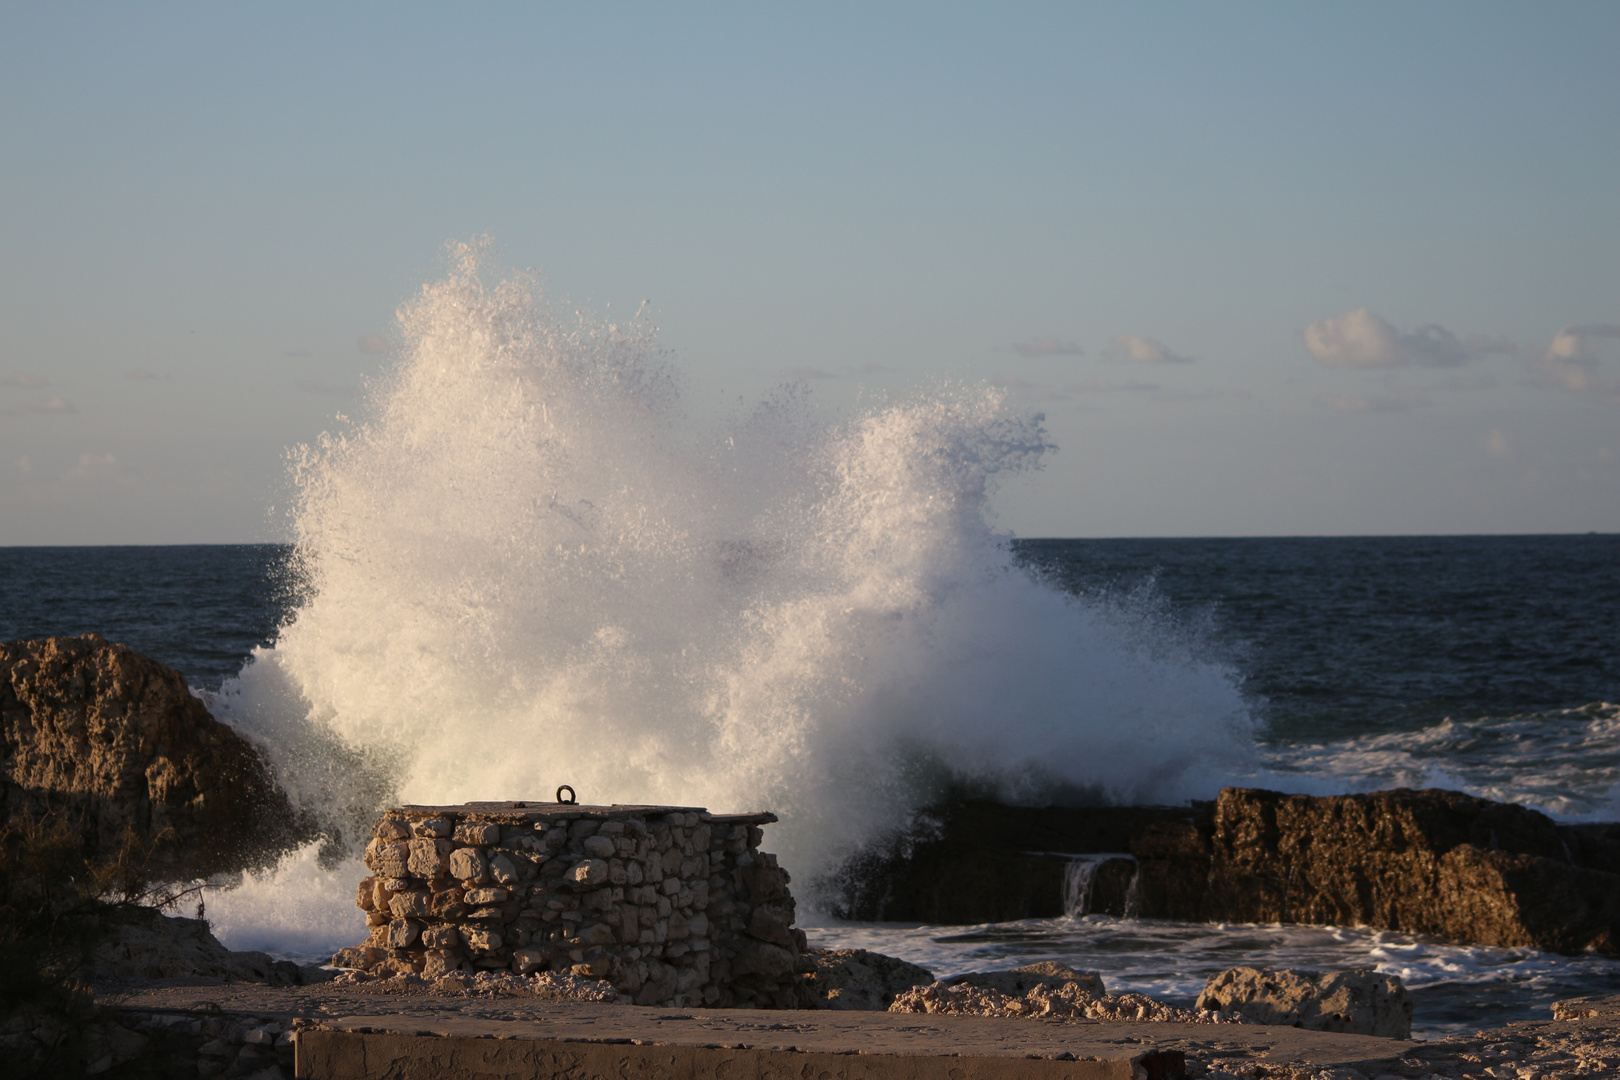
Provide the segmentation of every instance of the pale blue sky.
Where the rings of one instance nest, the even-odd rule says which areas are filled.
[[[851,408],[861,392],[902,393],[952,378],[1002,383],[1020,406],[1043,411],[1059,450],[1046,469],[1004,493],[1001,523],[1025,536],[1620,531],[1620,6],[1611,3],[791,5],[3,4],[0,16],[0,544],[198,542],[277,538],[283,452],[360,407],[351,389],[388,361],[357,346],[442,267],[444,243],[488,233],[509,265],[540,267],[557,297],[619,312],[648,300],[697,410],[805,376],[829,413]]]

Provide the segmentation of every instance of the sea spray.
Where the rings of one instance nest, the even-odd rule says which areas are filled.
[[[350,850],[382,803],[544,797],[567,782],[588,802],[668,803],[779,813],[770,841],[802,883],[951,788],[965,785],[1023,803],[1063,793],[1124,802],[1171,802],[1213,795],[1224,778],[1253,770],[1253,728],[1235,675],[1145,608],[1077,598],[1019,569],[993,523],[990,500],[1003,477],[1036,468],[1051,448],[1038,417],[1010,413],[998,391],[961,387],[882,406],[837,423],[818,422],[802,393],[784,392],[711,432],[680,412],[677,374],[646,326],[555,316],[531,279],[484,282],[480,248],[461,249],[452,272],[400,311],[401,364],[373,387],[361,421],[294,454],[297,562],[305,597],[289,624],[211,701],[216,714],[263,744],[287,788]]]

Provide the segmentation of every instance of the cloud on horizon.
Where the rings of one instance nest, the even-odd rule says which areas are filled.
[[[1184,364],[1194,362],[1194,358],[1175,353],[1157,339],[1128,334],[1120,334],[1115,337],[1112,342],[1104,351],[1104,358],[1115,363],[1146,364]]]
[[[1532,370],[1538,383],[1585,396],[1590,396],[1610,404],[1620,404],[1620,378],[1600,378],[1596,370],[1605,358],[1600,343],[1606,339],[1620,339],[1620,324],[1578,324],[1564,327],[1556,334],[1543,354],[1532,363]]]
[[[1032,358],[1060,356],[1081,356],[1085,353],[1078,344],[1072,341],[1061,340],[1055,337],[1043,337],[1015,343],[1010,347],[1021,356]]]
[[[46,387],[52,385],[49,381],[39,376],[30,373],[14,371],[8,375],[0,375],[0,386],[8,386],[28,388]]]
[[[1303,333],[1306,349],[1320,362],[1329,366],[1359,368],[1380,368],[1413,366],[1436,367],[1457,366],[1493,353],[1512,353],[1518,350],[1510,342],[1472,337],[1463,340],[1441,326],[1430,324],[1406,334],[1368,309],[1362,308],[1310,324]]]

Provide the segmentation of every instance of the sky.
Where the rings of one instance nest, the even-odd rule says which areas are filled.
[[[390,366],[396,308],[446,272],[446,244],[488,235],[505,265],[538,268],[554,301],[611,315],[646,303],[695,411],[803,381],[829,418],[952,382],[1003,386],[1013,409],[1041,412],[1057,449],[1046,467],[1001,491],[997,526],[1026,537],[1620,532],[1620,6],[1612,3],[1068,4],[108,4],[0,2],[0,545],[248,542],[286,537],[286,451],[365,411],[364,384]]]

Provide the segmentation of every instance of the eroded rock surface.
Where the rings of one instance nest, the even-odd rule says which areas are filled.
[[[805,977],[804,996],[806,1007],[842,1010],[861,1010],[882,1011],[888,1009],[897,995],[917,986],[935,982],[933,973],[917,965],[892,957],[862,949],[816,949],[807,951],[807,957],[815,966],[815,971]]]
[[[1400,978],[1365,968],[1334,972],[1325,972],[1239,967],[1212,975],[1197,1002],[1196,1009],[1240,1016],[1255,1023],[1284,1025],[1322,1031],[1410,1039],[1413,1010],[1411,997]]]
[[[152,850],[145,869],[154,876],[187,880],[261,863],[311,831],[300,822],[257,751],[232,729],[214,719],[174,670],[93,634],[0,644],[0,797],[6,814],[61,815],[81,830],[94,855],[115,858],[130,834]]]
[[[1471,943],[1620,956],[1620,824],[1560,825],[1535,810],[1449,791],[1401,789],[1368,794],[1316,797],[1229,787],[1214,802],[1183,808],[1018,808],[969,799],[933,810],[887,852],[870,852],[846,867],[835,883],[844,897],[839,914],[860,919],[960,923],[1055,916],[1063,913],[1063,881],[1072,855],[1116,853],[1124,857],[1105,861],[1113,877],[1098,871],[1088,911],[1180,920],[1358,925],[1425,934]],[[1123,876],[1134,860],[1135,881]]]

